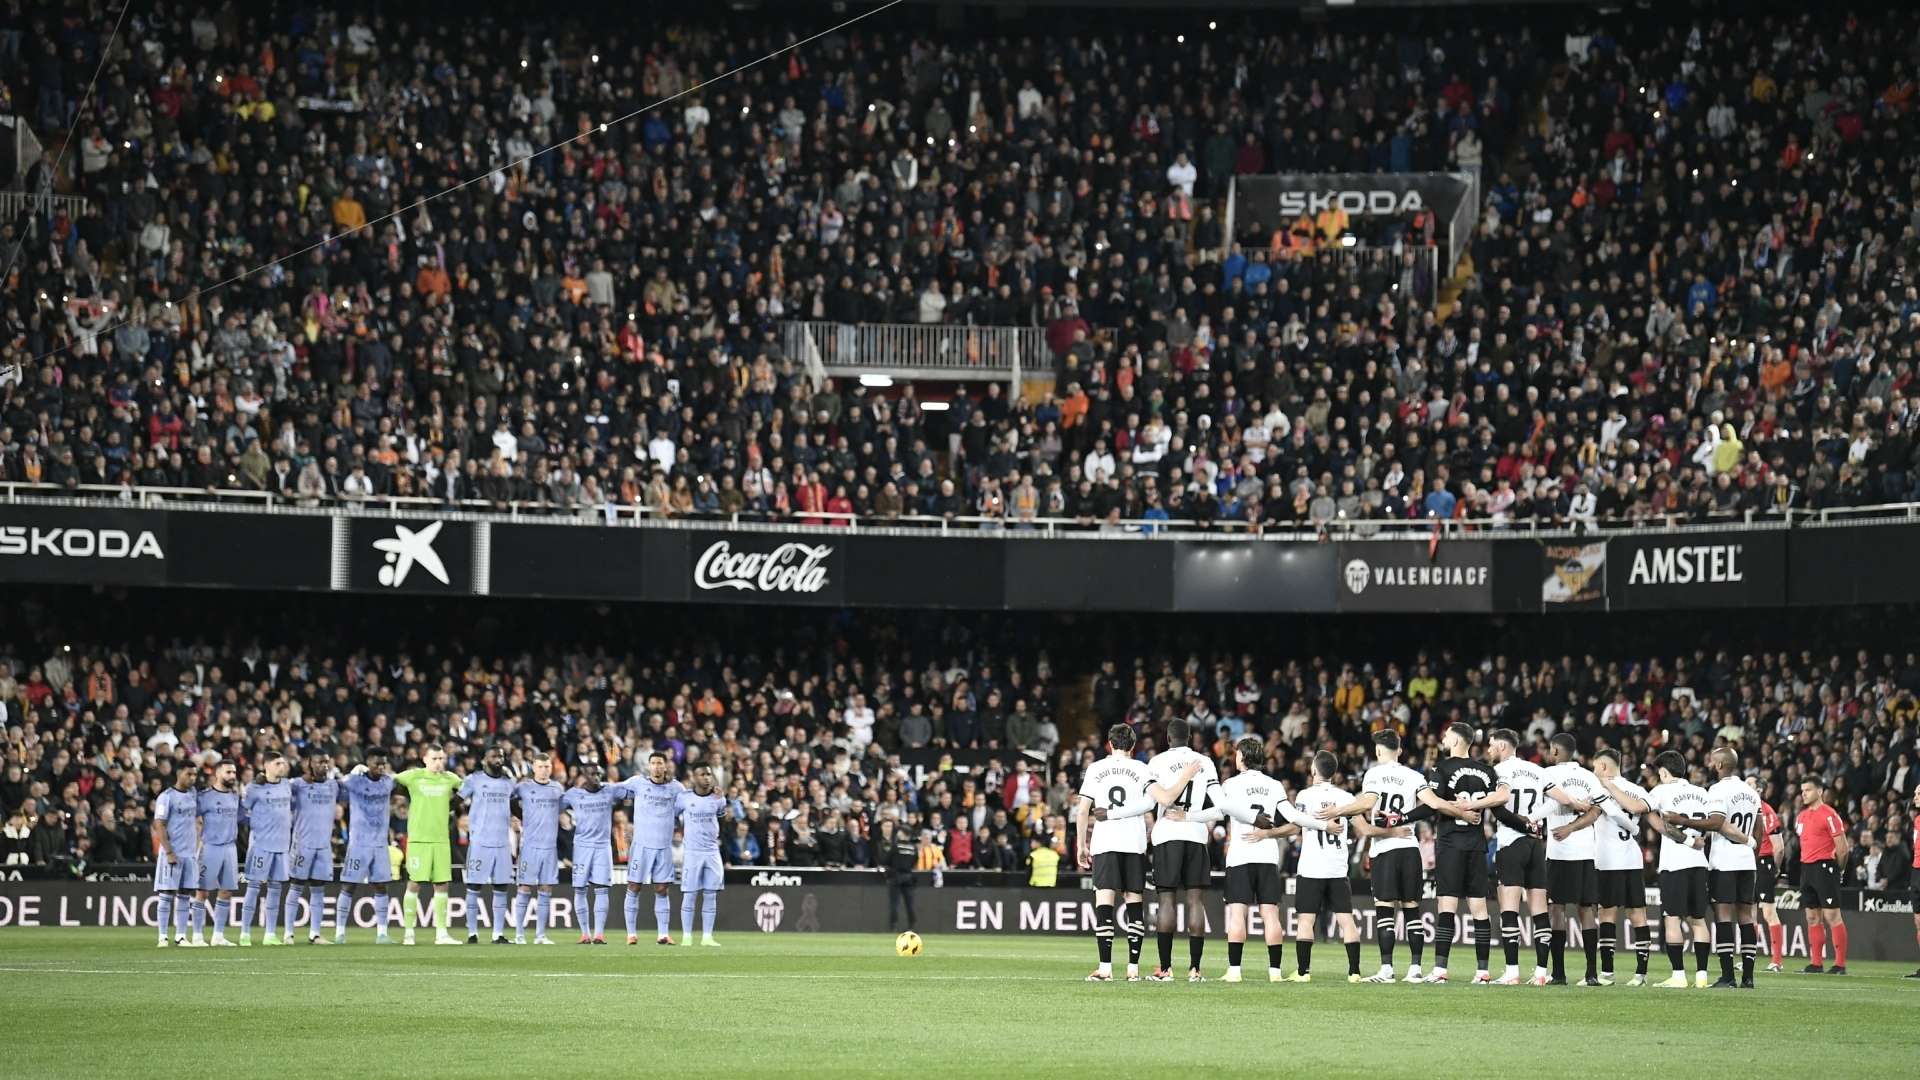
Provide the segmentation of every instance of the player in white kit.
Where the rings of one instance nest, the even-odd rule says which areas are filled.
[[[1652,941],[1652,928],[1648,925],[1644,857],[1639,838],[1642,815],[1650,812],[1647,790],[1621,774],[1619,753],[1607,748],[1593,755],[1591,767],[1609,798],[1602,806],[1604,820],[1595,827],[1596,867],[1601,896],[1597,935],[1601,963],[1600,984],[1613,985],[1617,931],[1622,910],[1628,914],[1629,945],[1636,954],[1636,972],[1628,986],[1645,986]]]
[[[1285,925],[1279,910],[1284,898],[1277,837],[1306,831],[1309,836],[1339,835],[1340,822],[1325,823],[1309,816],[1289,801],[1284,783],[1263,772],[1267,750],[1259,736],[1246,736],[1235,743],[1236,774],[1213,790],[1214,806],[1195,815],[1202,823],[1223,816],[1233,818],[1226,856],[1226,905],[1229,966],[1223,981],[1241,982],[1241,963],[1252,911],[1258,909],[1268,950],[1270,981],[1282,981]],[[1260,826],[1277,824],[1277,818],[1289,823],[1272,829]]]
[[[1696,963],[1695,985],[1704,989],[1710,980],[1706,968],[1710,944],[1706,916],[1707,906],[1707,858],[1705,852],[1705,830],[1687,824],[1707,817],[1711,805],[1706,792],[1689,781],[1686,761],[1678,752],[1667,750],[1655,757],[1655,769],[1659,782],[1650,790],[1648,803],[1662,832],[1658,864],[1666,948],[1672,974],[1660,987],[1685,989],[1688,985],[1683,962],[1682,923],[1692,934]]]
[[[1303,832],[1296,884],[1295,982],[1310,982],[1312,952],[1319,915],[1330,914],[1332,926],[1344,944],[1348,962],[1347,981],[1360,983],[1360,938],[1349,881],[1349,850],[1347,838],[1340,830]],[[1320,750],[1312,759],[1313,784],[1295,796],[1295,803],[1302,813],[1317,823],[1320,810],[1345,806],[1353,800],[1349,793],[1331,784],[1339,764],[1332,753]]]
[[[1156,912],[1158,964],[1148,981],[1170,981],[1173,944],[1182,907],[1189,946],[1188,982],[1205,981],[1200,968],[1206,935],[1204,890],[1211,880],[1208,858],[1208,825],[1193,816],[1205,810],[1209,798],[1218,788],[1220,782],[1213,761],[1190,748],[1191,731],[1186,720],[1176,718],[1167,722],[1167,749],[1147,762],[1148,774],[1156,784],[1178,789],[1151,831],[1153,880],[1157,895]],[[1186,783],[1174,784],[1174,779],[1197,761],[1200,767]]]
[[[1546,809],[1545,783],[1540,766],[1517,755],[1521,737],[1511,729],[1501,728],[1489,733],[1489,760],[1494,763],[1495,774],[1512,790],[1508,805],[1493,811],[1497,822],[1495,868],[1501,911],[1501,931],[1506,967],[1498,985],[1519,985],[1523,981],[1519,971],[1521,942],[1530,939],[1534,945],[1535,965],[1530,981],[1538,987],[1548,982],[1547,962],[1551,935],[1547,903],[1546,858],[1542,823]]]
[[[1761,823],[1760,797],[1739,773],[1739,757],[1728,747],[1719,747],[1709,757],[1710,768],[1719,779],[1708,789],[1710,822],[1719,826],[1709,843],[1709,897],[1715,911],[1715,951],[1720,961],[1721,975],[1714,989],[1754,989],[1753,972],[1759,939],[1756,911],[1757,861],[1754,837]],[[1741,977],[1735,981],[1734,956],[1740,957]]]
[[[1143,817],[1157,802],[1154,785],[1145,765],[1129,756],[1136,742],[1130,726],[1118,723],[1108,730],[1108,755],[1088,768],[1078,792],[1077,847],[1080,869],[1092,871],[1096,895],[1095,932],[1099,962],[1086,981],[1103,982],[1112,980],[1111,959],[1117,901],[1125,904],[1125,927],[1129,951],[1127,981],[1139,981],[1138,962],[1144,931],[1143,903],[1148,829]],[[1138,807],[1137,813],[1106,821],[1107,813],[1131,805]],[[1200,770],[1196,764],[1180,774],[1182,787]]]
[[[1426,929],[1418,909],[1422,894],[1422,864],[1420,846],[1411,829],[1402,824],[1407,814],[1420,805],[1419,792],[1428,786],[1421,773],[1400,763],[1401,741],[1397,733],[1385,729],[1372,735],[1376,762],[1363,776],[1360,796],[1343,806],[1325,808],[1315,815],[1320,819],[1365,817],[1367,828],[1356,828],[1356,834],[1370,838],[1371,875],[1381,962],[1378,973],[1363,980],[1370,983],[1392,983],[1396,931],[1406,937],[1413,957],[1404,981],[1411,983],[1423,982],[1421,970]]]

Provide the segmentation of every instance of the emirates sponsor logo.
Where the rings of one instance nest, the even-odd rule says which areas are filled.
[[[835,549],[825,544],[814,545],[792,542],[782,544],[768,552],[735,552],[728,541],[722,540],[709,545],[697,561],[694,572],[694,585],[703,590],[726,589],[751,592],[812,594],[820,591],[829,583],[826,562]]]

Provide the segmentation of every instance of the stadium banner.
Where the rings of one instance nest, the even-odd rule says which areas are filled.
[[[658,530],[616,526],[585,526],[578,524],[495,524],[491,528],[491,592],[501,596],[605,599],[647,596],[649,582],[647,548]]]
[[[845,603],[858,607],[997,608],[1004,604],[1006,554],[1011,541],[972,537],[899,537],[855,535],[845,539],[850,576],[846,584]]]
[[[1540,591],[1542,611],[1604,610],[1607,602],[1607,541],[1597,540],[1588,542],[1547,542],[1542,545],[1543,563]]]
[[[1242,175],[1235,178],[1235,205],[1238,233],[1270,232],[1304,215],[1311,218],[1333,208],[1345,212],[1351,219],[1365,216],[1406,217],[1423,210],[1433,213],[1442,223],[1453,219],[1473,187],[1467,176],[1443,173],[1309,173],[1305,174]]]
[[[1174,557],[1180,543],[1134,538],[1094,540],[1058,539],[1008,539],[1003,605],[1010,610],[1174,611]]]
[[[879,871],[834,871],[771,867],[731,869],[718,906],[717,930],[730,933],[889,933],[889,891]],[[924,933],[951,934],[1045,933],[1090,936],[1094,920],[1093,893],[1080,875],[1063,875],[1059,887],[1010,886],[934,887],[932,875],[919,873],[914,891],[915,928]],[[0,883],[0,929],[98,927],[155,928],[160,900],[148,880],[22,880],[10,869]],[[1904,960],[1912,955],[1911,899],[1902,894],[1846,892],[1851,955],[1866,960]],[[358,934],[372,929],[378,909],[375,897],[363,894],[352,904],[350,926]],[[1205,892],[1205,933],[1218,936],[1224,929],[1223,894],[1218,887]],[[564,884],[553,896],[553,924],[567,929],[576,926],[570,891]],[[1787,953],[1807,955],[1803,920],[1789,913]],[[1375,938],[1374,908],[1357,901],[1358,924],[1364,939]],[[465,897],[455,889],[449,914],[457,922],[465,918]],[[1289,877],[1284,914],[1291,924],[1296,880]],[[1430,931],[1436,916],[1430,897],[1419,908]],[[400,903],[390,899],[389,922],[400,922]],[[1657,890],[1650,890],[1651,914],[1658,914]],[[820,883],[845,880],[864,875],[864,884]],[[1184,912],[1175,912],[1178,931],[1185,934]],[[235,897],[230,914],[237,923],[241,898]],[[299,899],[300,919],[306,919],[306,899]]]
[[[1787,602],[1788,535],[1785,531],[1715,531],[1611,537],[1606,555],[1608,604],[1612,610],[1687,609],[1782,606]]]
[[[333,529],[329,517],[314,515],[270,515],[208,511],[174,512],[167,515],[170,545],[167,584],[177,586],[256,589],[327,590],[330,586],[330,564]]]
[[[1337,609],[1343,612],[1488,612],[1493,610],[1493,542],[1476,540],[1411,541],[1341,541],[1332,572],[1337,581]]]
[[[1913,528],[1896,525],[1869,525],[1865,526],[1801,526],[1790,535],[1788,571],[1788,602],[1795,605],[1841,605],[1861,603],[1908,603],[1920,601],[1920,572],[1916,572],[1915,550],[1920,549],[1920,536]]]
[[[492,523],[380,517],[341,514],[331,517],[330,586],[332,590],[381,593],[396,592],[447,595],[486,595],[490,593]]]
[[[848,536],[836,534],[698,530],[685,533],[686,553],[683,575],[688,600],[713,603],[839,605],[845,601],[849,567]]]
[[[1173,608],[1185,612],[1326,612],[1334,609],[1335,595],[1334,551],[1331,545],[1221,541],[1212,543],[1180,541],[1175,549],[1172,570]]]
[[[168,513],[116,508],[23,505],[0,505],[0,582],[56,584],[165,585],[170,573],[169,559]]]

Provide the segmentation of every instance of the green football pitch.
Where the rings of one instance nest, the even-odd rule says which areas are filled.
[[[1209,942],[1208,984],[1085,984],[1092,943],[1052,936],[929,937],[921,957],[897,958],[889,935],[727,935],[721,949],[630,947],[373,946],[364,931],[355,945],[158,951],[148,930],[46,930],[0,932],[0,985],[6,986],[0,1074],[10,1077],[237,1075],[467,1077],[610,1075],[1140,1076],[1151,1073],[1427,1077],[1510,1069],[1528,1077],[1615,1075],[1820,1077],[1911,1075],[1920,1064],[1920,981],[1901,980],[1909,965],[1857,963],[1850,977],[1762,976],[1758,991],[1348,985],[1340,946],[1321,944],[1311,985],[1268,984],[1262,948],[1245,984],[1221,984],[1225,944]]]

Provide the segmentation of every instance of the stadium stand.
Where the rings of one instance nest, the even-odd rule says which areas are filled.
[[[1637,761],[1676,747],[1697,763],[1716,744],[1737,747],[1758,790],[1790,820],[1800,779],[1821,777],[1857,836],[1849,884],[1904,889],[1920,700],[1920,655],[1862,648],[1882,613],[1868,607],[1813,615],[1792,627],[1734,628],[1712,613],[1664,618],[1659,629],[1541,618],[1501,627],[1480,619],[1487,651],[1465,649],[1458,621],[1407,620],[1385,633],[1346,623],[1312,642],[1200,620],[1120,619],[1076,645],[1061,619],[870,613],[831,622],[788,610],[623,608],[589,615],[574,605],[486,602],[490,607],[224,600],[181,615],[169,632],[134,636],[78,591],[63,590],[0,631],[0,726],[8,740],[0,786],[7,862],[67,864],[151,859],[143,815],[175,763],[212,750],[250,770],[263,751],[326,755],[347,769],[372,745],[411,749],[446,740],[466,762],[489,740],[507,744],[514,771],[547,754],[565,777],[587,762],[630,776],[653,748],[714,765],[749,825],[729,861],[765,865],[878,865],[870,840],[884,819],[928,831],[945,867],[1018,870],[1036,843],[1074,855],[1066,808],[1107,724],[1132,723],[1147,755],[1164,743],[1164,721],[1179,716],[1217,737],[1209,752],[1227,762],[1233,736],[1264,734],[1289,783],[1302,784],[1310,751],[1329,747],[1357,775],[1373,731],[1391,727],[1408,737],[1410,763],[1432,765],[1449,722],[1519,729],[1535,755],[1556,730]],[[961,756],[961,768],[903,769],[898,755],[927,747]],[[767,654],[738,642],[787,641]],[[1716,648],[1696,644],[1710,630],[1723,640]]]
[[[1915,497],[1913,338],[1912,62],[1877,44],[1911,34],[1912,11],[1873,25],[1812,15],[1684,18],[1636,11],[1554,40],[1478,14],[1441,32],[1378,32],[1368,22],[1179,37],[1118,14],[1108,35],[911,37],[878,21],[601,132],[596,127],[810,30],[693,22],[640,38],[478,18],[439,25],[232,7],[131,19],[60,172],[30,163],[29,186],[84,195],[85,211],[6,223],[0,250],[16,268],[0,347],[18,382],[0,390],[0,481],[103,494],[128,487],[317,501],[413,498],[538,512],[622,507],[661,516],[1123,520],[1255,529],[1409,517],[1586,526],[1907,502]],[[1223,191],[1235,173],[1340,169],[1473,171],[1487,200],[1469,260],[1437,306],[1415,304],[1395,277],[1340,258],[1333,235],[1287,233],[1250,251],[1224,234]],[[1043,327],[1059,368],[1051,393],[955,392],[944,413],[922,407],[945,389],[814,384],[777,329],[785,321]],[[16,5],[0,71],[13,105],[50,134],[70,122],[109,25],[31,1]],[[417,199],[477,176],[481,180],[418,208]]]

